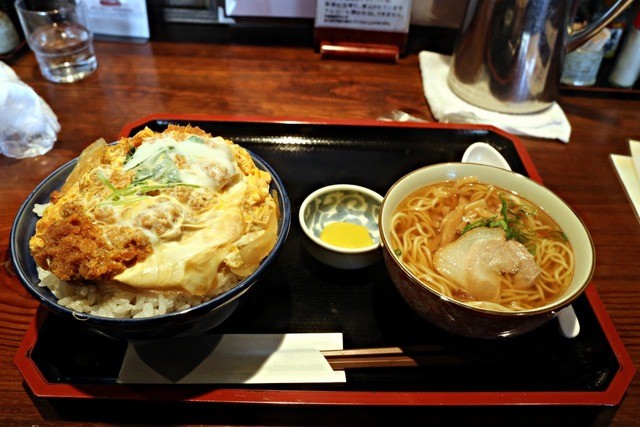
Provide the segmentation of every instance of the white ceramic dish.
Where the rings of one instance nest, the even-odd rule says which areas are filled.
[[[365,187],[348,184],[337,184],[321,188],[310,194],[303,202],[299,211],[299,223],[306,236],[305,245],[310,254],[324,264],[341,269],[356,269],[365,267],[374,263],[380,258],[380,238],[378,226],[378,218],[379,210],[382,199],[381,195]],[[364,226],[368,230],[374,244],[360,248],[346,248],[333,245],[320,239],[321,231],[332,222],[350,222]]]

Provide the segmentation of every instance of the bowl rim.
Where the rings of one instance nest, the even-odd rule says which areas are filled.
[[[106,327],[125,327],[135,325],[141,327],[151,326],[175,318],[187,318],[196,314],[203,314],[209,311],[212,305],[216,305],[221,308],[231,303],[247,292],[258,276],[270,266],[277,257],[288,237],[291,221],[291,203],[283,182],[272,166],[259,156],[251,151],[243,147],[249,154],[258,168],[268,172],[272,178],[270,188],[277,189],[281,207],[281,213],[278,227],[279,235],[273,248],[254,272],[237,283],[234,287],[199,304],[177,311],[153,316],[138,318],[113,318],[78,312],[58,304],[58,298],[48,289],[42,290],[51,294],[52,299],[47,297],[38,291],[40,285],[31,281],[27,272],[28,267],[21,262],[22,256],[18,254],[19,242],[19,227],[26,215],[33,211],[36,196],[42,196],[41,191],[51,181],[58,178],[65,180],[77,162],[79,157],[70,160],[53,171],[38,184],[30,193],[23,202],[17,212],[11,227],[9,242],[11,260],[15,271],[19,279],[28,292],[41,304],[55,313],[66,316],[70,315],[81,321],[87,321],[93,324],[100,324]],[[25,256],[32,258],[30,253]],[[50,193],[45,195],[48,199]]]
[[[464,309],[484,314],[511,318],[533,316],[550,313],[557,313],[569,305],[580,296],[591,282],[595,271],[596,255],[594,242],[584,222],[571,206],[554,192],[540,183],[515,171],[505,169],[489,165],[463,162],[447,162],[424,166],[407,173],[394,182],[385,194],[380,208],[378,224],[380,231],[381,244],[386,255],[386,259],[390,260],[415,282],[431,293],[440,298]],[[555,200],[572,217],[589,244],[588,252],[591,256],[589,260],[590,264],[586,273],[584,282],[577,286],[569,296],[565,295],[543,306],[521,311],[505,311],[482,307],[477,307],[449,297],[438,292],[416,278],[391,250],[382,225],[385,208],[390,209],[388,201],[391,193],[410,177],[429,169],[449,169],[492,169],[496,174],[520,180],[533,187]],[[495,185],[529,200],[527,197],[502,185],[494,184]],[[535,205],[539,208],[545,210],[553,220],[558,222],[543,206]],[[398,201],[404,200],[410,193],[408,193]],[[460,175],[452,179],[460,179]],[[461,176],[471,176],[469,173]],[[416,187],[414,191],[422,187]]]
[[[301,228],[306,236],[314,243],[323,248],[329,251],[347,255],[355,255],[367,253],[376,250],[381,247],[382,238],[373,244],[360,248],[346,248],[330,244],[322,240],[316,236],[309,229],[304,219],[304,214],[309,204],[318,197],[332,192],[349,190],[355,192],[364,194],[375,200],[378,204],[380,209],[382,204],[383,199],[382,195],[366,187],[353,184],[331,184],[317,189],[308,195],[303,201],[298,211],[298,218]],[[380,217],[379,216],[373,219],[378,222]],[[379,223],[376,225],[379,227]]]

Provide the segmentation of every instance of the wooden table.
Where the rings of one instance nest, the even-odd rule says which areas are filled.
[[[52,425],[69,420],[81,425],[120,423],[191,423],[284,425],[289,424],[326,424],[394,425],[402,415],[403,424],[466,424],[473,421],[488,424],[557,425],[640,425],[640,380],[634,379],[621,405],[611,408],[590,407],[390,408],[234,406],[101,401],[50,401],[33,396],[12,361],[38,305],[12,273],[8,244],[11,225],[18,207],[34,187],[53,170],[79,154],[84,147],[99,137],[114,141],[125,124],[153,113],[168,113],[308,119],[375,119],[397,109],[427,120],[434,120],[423,95],[417,55],[410,55],[393,64],[321,60],[311,47],[278,47],[161,42],[144,44],[96,42],[99,68],[89,79],[70,85],[56,85],[42,79],[32,53],[28,51],[11,63],[16,73],[52,106],[62,126],[55,148],[44,156],[21,160],[0,157],[1,184],[0,191],[0,248],[3,266],[0,272],[0,359],[0,425]],[[597,265],[593,282],[634,363],[640,366],[640,298],[636,297],[640,276],[640,226],[609,161],[610,153],[628,154],[627,138],[640,139],[640,100],[580,95],[563,97],[559,100],[573,127],[570,143],[521,138],[545,184],[568,202],[582,217],[592,234],[597,252]]]

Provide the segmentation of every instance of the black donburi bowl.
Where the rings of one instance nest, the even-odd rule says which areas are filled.
[[[108,336],[119,339],[140,340],[158,339],[203,333],[219,325],[233,313],[244,295],[254,286],[276,258],[288,236],[291,219],[290,201],[281,180],[272,167],[258,156],[250,152],[257,167],[268,172],[272,177],[271,190],[277,192],[277,201],[280,214],[278,225],[278,237],[274,248],[255,271],[233,288],[204,303],[176,312],[146,318],[124,319],[110,318],[75,312],[58,304],[57,299],[48,288],[38,286],[39,281],[36,264],[29,251],[29,240],[34,234],[38,217],[33,211],[34,205],[48,203],[51,192],[60,188],[76,164],[77,159],[72,160],[57,169],[36,187],[21,206],[14,221],[10,236],[10,248],[12,261],[16,272],[24,287],[45,307],[55,314],[76,322],[80,326],[86,327]]]

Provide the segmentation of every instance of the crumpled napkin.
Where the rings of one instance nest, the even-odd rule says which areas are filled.
[[[422,76],[424,92],[434,117],[440,122],[481,124],[492,125],[513,134],[550,139],[557,139],[564,142],[568,142],[571,134],[571,126],[561,107],[556,102],[549,108],[539,113],[511,115],[487,110],[472,105],[464,101],[452,92],[447,83],[447,79],[451,56],[425,51],[419,53],[419,59]]]
[[[29,86],[22,81],[8,65],[0,60],[0,152],[6,156],[16,158],[34,157],[48,152],[53,146],[57,138],[57,134],[60,130],[60,125],[55,114],[46,102]]]

